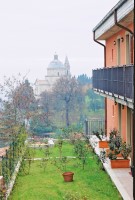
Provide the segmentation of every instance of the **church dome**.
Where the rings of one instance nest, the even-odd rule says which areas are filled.
[[[48,68],[64,68],[64,66],[62,62],[58,60],[58,55],[56,53],[54,56],[54,60],[50,62],[50,65],[49,63]]]

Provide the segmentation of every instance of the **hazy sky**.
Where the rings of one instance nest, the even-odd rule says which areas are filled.
[[[50,61],[52,61],[55,51],[59,56],[59,60],[64,62],[66,54],[68,56],[71,67],[71,73],[76,76],[85,72],[89,77],[91,74],[92,68],[103,67],[103,48],[93,41],[93,35],[92,30],[97,24],[118,1],[119,0],[46,0],[0,0],[0,72],[0,80],[4,75],[8,76],[15,75],[20,72],[23,75],[28,73],[28,78],[33,84],[36,78],[43,79],[46,74],[46,69]]]

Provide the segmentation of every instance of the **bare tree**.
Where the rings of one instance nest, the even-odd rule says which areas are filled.
[[[67,77],[61,77],[56,83],[54,86],[53,91],[56,101],[57,102],[62,104],[62,110],[63,108],[65,112],[66,126],[69,126],[70,124],[69,117],[69,113],[71,106],[74,110],[74,108],[76,105],[77,100],[78,96],[81,92],[81,88],[80,88],[78,83],[75,77],[65,78]]]
[[[35,101],[33,90],[28,81],[23,79],[19,76],[18,78],[14,77],[10,78],[7,78],[5,77],[4,83],[0,85],[0,90],[2,95],[3,101],[3,102],[0,115],[0,128],[2,133],[7,133],[10,135],[13,133],[14,129],[14,127],[19,125],[25,122],[26,118],[28,120],[30,117],[30,113],[31,113],[33,108],[32,108]]]
[[[29,81],[26,79],[25,81],[19,84],[20,85],[16,87],[13,94],[13,104],[15,105],[16,109],[20,111],[21,115],[22,113],[24,117],[28,121],[33,113],[34,106],[36,102],[34,95],[33,89],[30,85]]]

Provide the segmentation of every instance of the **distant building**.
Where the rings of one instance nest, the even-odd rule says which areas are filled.
[[[47,71],[47,75],[46,75],[44,80],[41,80],[37,79],[35,83],[35,94],[36,98],[39,98],[41,93],[45,91],[51,91],[52,89],[52,88],[56,82],[59,78],[65,76],[63,77],[67,77],[71,76],[70,71],[70,65],[68,59],[68,57],[66,56],[64,65],[58,58],[58,56],[56,53],[54,56],[53,62],[52,60],[48,66]]]

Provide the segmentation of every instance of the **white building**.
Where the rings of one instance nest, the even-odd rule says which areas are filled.
[[[70,71],[70,66],[67,56],[66,56],[64,65],[60,60],[59,62],[58,56],[56,53],[54,56],[53,62],[52,60],[48,66],[47,71],[47,75],[46,75],[44,80],[39,80],[37,79],[35,83],[35,94],[36,98],[39,98],[40,94],[45,91],[51,91],[51,90],[53,86],[59,78],[63,76],[67,77],[71,76]]]

